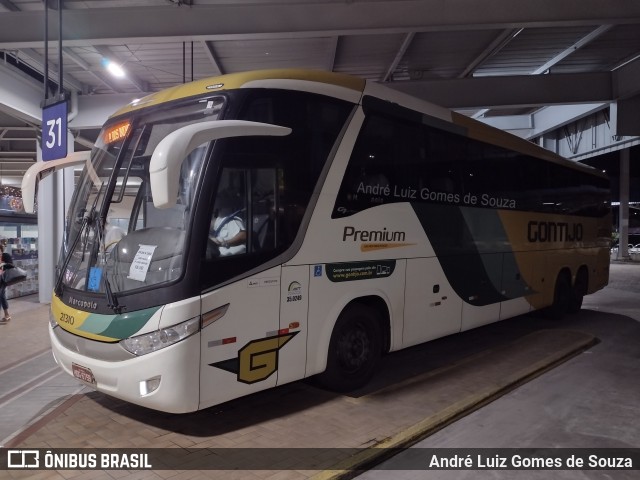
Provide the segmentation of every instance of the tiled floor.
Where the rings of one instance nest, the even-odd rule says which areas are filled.
[[[343,460],[335,449],[400,446],[466,412],[520,381],[590,344],[592,337],[575,331],[545,330],[536,321],[505,322],[432,343],[429,350],[454,352],[440,366],[397,379],[398,369],[412,370],[426,354],[420,347],[386,357],[378,381],[368,390],[348,397],[317,389],[307,382],[297,382],[191,414],[181,415],[164,414],[128,404],[82,387],[77,381],[58,370],[48,349],[48,306],[37,304],[37,297],[12,300],[12,321],[0,327],[0,432],[4,445],[14,448],[230,448],[331,448],[336,462]],[[85,472],[60,470],[38,472],[37,479],[85,478],[231,478],[215,471],[135,471]],[[232,478],[307,478],[318,474],[317,470],[304,470],[269,470],[236,472]],[[35,473],[10,470],[8,478],[30,478]],[[477,348],[487,341],[484,337],[501,339],[490,348]],[[319,457],[328,453],[318,450]]]

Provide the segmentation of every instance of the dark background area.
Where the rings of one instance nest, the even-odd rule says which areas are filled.
[[[590,158],[582,162],[580,162],[605,171],[609,176],[611,181],[612,201],[619,202],[619,187],[620,165],[620,150],[609,153]],[[630,202],[640,202],[640,146],[635,146],[630,148]]]

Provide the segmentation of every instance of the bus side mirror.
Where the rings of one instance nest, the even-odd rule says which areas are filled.
[[[149,168],[151,190],[154,206],[160,209],[167,209],[175,205],[178,194],[180,172],[183,161],[190,152],[198,146],[204,143],[223,138],[246,136],[285,136],[291,133],[291,128],[269,124],[237,120],[215,120],[188,125],[178,129],[168,135],[158,143],[151,157]]]
[[[61,169],[86,163],[90,158],[90,151],[73,152],[61,159],[49,161],[39,161],[29,167],[24,176],[21,183],[22,195],[24,208],[27,213],[34,213],[35,197],[37,190],[37,186],[38,182],[50,174]]]

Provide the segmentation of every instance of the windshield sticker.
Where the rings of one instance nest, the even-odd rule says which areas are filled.
[[[91,267],[89,275],[88,286],[88,291],[98,292],[100,287],[100,283],[102,274],[102,267]]]
[[[134,280],[144,282],[150,265],[153,254],[157,246],[151,245],[144,245],[140,244],[138,250],[135,255],[131,265],[128,278]]]
[[[389,277],[393,273],[396,264],[395,260],[381,260],[379,261],[347,263],[327,264],[326,267],[327,276],[331,282],[339,282],[359,280],[364,280]]]

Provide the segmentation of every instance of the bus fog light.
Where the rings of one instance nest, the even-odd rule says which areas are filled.
[[[157,376],[140,382],[139,386],[140,388],[140,396],[144,396],[149,394],[155,391],[159,387],[161,380],[161,376]]]
[[[49,322],[52,329],[56,328],[58,325],[58,324],[55,319],[54,315],[51,309],[49,309]]]

